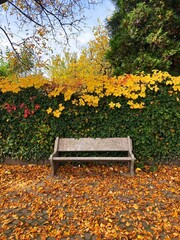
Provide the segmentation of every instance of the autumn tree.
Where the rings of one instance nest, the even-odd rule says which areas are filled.
[[[18,57],[15,52],[10,50],[9,48],[6,48],[6,53],[0,52],[0,76],[19,76],[23,77],[28,75],[31,74],[39,74],[41,73],[40,68],[40,64],[37,60],[36,62],[37,58],[34,55],[33,49],[29,46],[24,44],[24,45],[19,48],[18,51]]]
[[[1,37],[6,38],[17,55],[17,49],[19,45],[26,43],[32,44],[32,47],[36,46],[36,49],[40,44],[39,52],[37,53],[42,53],[42,49],[50,47],[51,43],[50,42],[52,39],[60,42],[65,36],[66,42],[73,36],[81,30],[82,24],[85,19],[84,10],[103,1],[99,0],[100,1],[79,0],[59,0],[55,1],[45,0],[32,0],[34,1],[18,0],[11,1],[9,0],[0,0],[0,12],[5,15],[0,15],[1,19],[2,19],[0,25]],[[17,35],[22,34],[21,41],[17,41]]]
[[[51,60],[50,64],[47,65],[46,68],[48,74],[51,80],[56,81],[56,79],[61,79],[61,83],[62,82],[64,78],[64,83],[66,82],[66,78],[69,77],[73,79],[75,76],[74,74],[75,70],[73,70],[73,65],[76,64],[77,60],[77,55],[76,53],[72,53],[69,51],[65,49],[64,48],[63,55],[64,56],[62,56],[58,54],[57,55],[52,57]]]
[[[132,0],[128,1],[124,0],[113,0],[115,7],[114,13],[107,25],[108,27],[110,38],[110,49],[107,54],[108,58],[115,69],[114,73],[117,75],[125,73],[135,73],[143,71],[150,72],[155,69],[171,72],[169,73],[179,75],[180,55],[180,20],[179,16],[180,10],[179,0],[163,0],[159,1],[153,0]]]
[[[9,70],[11,74],[15,74],[19,76],[26,76],[31,73],[35,72],[36,68],[36,65],[34,59],[37,59],[34,57],[34,53],[32,48],[26,44],[24,44],[18,51],[18,56],[12,51],[7,51],[6,53],[6,57],[8,62],[9,68]]]
[[[59,81],[62,83],[68,83],[88,79],[86,78],[92,79],[100,75],[112,75],[112,69],[110,63],[106,60],[105,55],[106,52],[109,47],[108,39],[108,35],[106,29],[100,22],[99,25],[93,29],[94,39],[89,41],[86,47],[82,48],[80,54],[72,53],[68,50],[64,50],[64,56],[57,55],[51,59],[51,63],[47,67],[49,76],[52,80]]]
[[[9,64],[6,60],[1,51],[0,53],[0,77],[7,77],[9,74]]]
[[[110,75],[112,74],[112,70],[111,66],[109,62],[106,58],[106,52],[109,48],[109,41],[107,29],[104,27],[100,21],[99,24],[96,28],[95,26],[93,30],[94,39],[89,41],[88,44],[88,46],[86,48],[82,49],[82,52],[81,57],[86,59],[88,61],[88,65],[91,65],[93,69],[94,74],[96,75],[103,74],[101,75],[107,74],[105,75]]]

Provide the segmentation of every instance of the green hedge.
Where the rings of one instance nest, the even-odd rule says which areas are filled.
[[[160,84],[160,90],[156,92],[149,90],[145,99],[145,103],[146,107],[142,109],[130,109],[125,98],[119,98],[111,96],[102,98],[99,103],[99,107],[79,106],[72,105],[71,101],[63,101],[63,96],[61,95],[55,98],[49,98],[43,89],[27,88],[17,93],[5,92],[7,93],[0,93],[0,112],[1,116],[0,123],[0,160],[2,161],[8,157],[25,160],[29,162],[37,162],[40,160],[48,159],[53,150],[54,141],[56,136],[65,137],[73,137],[77,138],[82,137],[126,137],[128,134],[133,140],[134,153],[137,159],[136,163],[140,166],[146,164],[155,165],[169,161],[173,161],[179,158],[180,154],[180,149],[178,145],[178,139],[180,135],[180,128],[178,128],[179,118],[179,106],[177,94],[169,95],[168,91],[172,87]],[[65,106],[65,110],[63,110],[62,115],[58,118],[47,114],[46,110],[50,107],[56,108],[60,102]],[[110,109],[107,103],[120,100],[122,107],[120,108]]]

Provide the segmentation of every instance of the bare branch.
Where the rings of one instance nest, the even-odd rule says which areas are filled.
[[[8,28],[12,26],[10,24],[13,18],[14,23],[17,23],[17,29],[15,31],[19,30],[19,33],[26,33],[26,37],[22,37],[24,43],[27,40],[30,44],[30,38],[33,46],[38,47],[42,52],[42,48],[39,43],[45,44],[46,39],[45,35],[47,35],[49,38],[51,33],[53,40],[59,43],[63,41],[63,38],[59,38],[60,33],[65,39],[65,44],[69,43],[70,37],[78,34],[82,29],[82,24],[84,24],[85,17],[83,13],[86,8],[90,9],[90,6],[97,5],[104,0],[40,0],[0,0],[0,4],[7,2],[7,6],[4,8],[0,5],[1,11],[6,11]],[[13,33],[13,28],[10,29],[12,33],[7,33],[5,28],[2,24],[3,22],[0,23],[0,28],[6,36],[13,50],[15,50],[15,46],[9,37],[10,34],[17,35],[17,32]],[[14,21],[15,17],[11,18],[13,14],[17,19],[17,21]]]
[[[17,51],[14,46],[14,44],[11,40],[7,32],[0,26],[0,28],[3,32],[7,38],[13,50],[18,58],[19,58],[19,55]]]
[[[2,4],[8,1],[9,0],[0,0],[0,4]]]
[[[37,25],[41,27],[44,27],[36,21],[29,15],[28,15],[19,8],[14,4],[13,3],[9,1],[9,3],[23,15],[28,19]]]

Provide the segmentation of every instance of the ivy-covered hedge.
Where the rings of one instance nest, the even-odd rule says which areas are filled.
[[[133,140],[134,153],[137,159],[136,163],[140,166],[147,164],[154,165],[171,160],[172,161],[176,160],[180,157],[179,138],[180,134],[179,121],[179,103],[178,94],[171,94],[172,90],[172,85],[165,84],[164,81],[156,84],[159,90],[157,92],[150,88],[146,88],[146,97],[143,99],[145,107],[138,109],[129,107],[128,102],[130,100],[123,96],[115,96],[111,95],[100,98],[98,106],[78,105],[73,103],[73,99],[77,99],[77,94],[73,94],[70,100],[64,100],[64,95],[60,93],[57,97],[49,97],[47,93],[47,86],[38,88],[32,87],[27,87],[16,93],[7,91],[0,94],[0,160],[2,161],[8,157],[25,160],[30,162],[48,159],[53,150],[54,141],[56,136],[65,137],[73,137],[77,138],[82,137],[125,137],[129,135]],[[49,105],[56,110],[59,106],[62,107],[60,117],[51,114],[49,110]],[[109,107],[112,102],[120,102],[122,107]]]

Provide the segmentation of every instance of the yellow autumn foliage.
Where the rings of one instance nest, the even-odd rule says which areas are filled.
[[[49,82],[46,78],[41,75],[30,75],[26,77],[9,76],[11,77],[4,78],[0,78],[0,89],[2,93],[9,92],[18,93],[21,89],[25,88],[34,87],[38,89],[39,88],[43,86]]]
[[[51,63],[48,67],[49,78],[48,79],[40,75],[30,75],[26,77],[20,77],[12,76],[0,79],[0,91],[4,93],[9,91],[17,94],[22,89],[32,87],[39,88],[43,87],[47,92],[49,99],[63,94],[64,101],[71,101],[73,105],[80,106],[84,106],[86,105],[94,107],[98,107],[101,98],[112,96],[117,98],[124,97],[127,99],[127,103],[131,109],[141,109],[145,107],[143,99],[146,98],[147,91],[155,91],[158,95],[159,88],[159,84],[164,81],[164,84],[172,86],[169,95],[176,94],[180,89],[180,76],[175,77],[166,72],[162,72],[155,69],[152,74],[146,74],[142,73],[139,75],[134,75],[128,74],[116,77],[112,77],[112,70],[109,63],[105,60],[105,53],[109,47],[108,42],[108,36],[104,27],[100,25],[94,29],[94,40],[89,41],[87,48],[82,49],[80,56],[77,58],[77,54],[64,51],[64,56],[62,57],[58,55],[51,59]],[[46,110],[48,114],[51,114],[58,118],[65,108],[60,102],[59,109],[53,109],[50,107]],[[122,106],[118,99],[107,103],[110,109],[119,108]]]
[[[130,74],[122,76],[116,77],[109,77],[106,75],[101,75],[97,76],[91,75],[85,75],[80,78],[76,78],[74,82],[71,78],[66,78],[66,84],[60,79],[54,83],[53,81],[49,81],[41,75],[24,77],[13,80],[8,78],[1,79],[0,84],[0,89],[2,93],[10,91],[16,93],[18,93],[22,89],[31,87],[40,88],[48,84],[48,86],[56,86],[54,87],[50,87],[51,90],[48,90],[48,97],[55,97],[61,94],[64,96],[64,101],[72,101],[72,104],[82,106],[86,105],[94,107],[98,107],[100,99],[106,97],[111,96],[118,97],[123,96],[128,100],[127,104],[133,109],[141,109],[145,107],[143,100],[146,96],[146,92],[148,89],[152,91],[159,92],[158,84],[163,81],[167,85],[171,85],[173,90],[169,92],[170,95],[175,94],[180,90],[180,77],[175,77],[170,75],[166,72],[154,71],[152,75],[130,75]],[[61,113],[65,108],[61,103],[58,109],[52,110],[51,108],[47,109],[47,114],[52,114],[56,117],[60,117]],[[118,102],[110,102],[108,106],[112,109],[121,107],[121,103],[117,101]],[[136,101],[138,98],[138,102]]]

